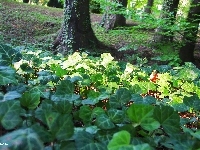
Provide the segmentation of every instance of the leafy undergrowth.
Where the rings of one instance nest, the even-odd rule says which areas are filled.
[[[94,57],[90,56],[86,53],[75,53],[66,58],[59,54],[56,56],[47,51],[38,49],[34,47],[12,47],[2,44],[0,46],[0,54],[1,58],[0,65],[0,119],[1,125],[0,136],[1,149],[42,149],[83,149],[92,150],[96,149],[103,150],[107,149],[112,150],[117,150],[121,149],[126,150],[132,149],[136,150],[141,149],[149,150],[154,149],[183,149],[181,150],[198,149],[200,146],[199,114],[200,106],[200,70],[193,65],[188,63],[181,67],[177,67],[173,68],[167,65],[142,67],[125,62],[115,61],[109,53],[102,54],[101,57]]]

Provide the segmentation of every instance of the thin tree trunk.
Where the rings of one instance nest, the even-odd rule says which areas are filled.
[[[194,50],[197,37],[198,29],[200,21],[200,0],[192,0],[190,9],[188,15],[187,20],[190,25],[188,29],[187,27],[184,32],[183,40],[185,43],[185,45],[184,46],[180,48],[180,54],[179,52],[180,57],[183,62],[194,62]]]
[[[165,27],[161,26],[163,27],[158,27],[156,30],[154,37],[154,42],[158,43],[162,43],[171,42],[173,41],[174,33],[168,29],[165,29],[169,27],[169,26],[173,26],[175,22],[176,18],[177,11],[179,2],[179,0],[165,0],[162,7],[162,11],[160,17],[160,19],[164,19],[165,21]]]
[[[127,25],[126,24],[126,18],[121,14],[113,14],[109,13],[109,8],[110,10],[109,6],[108,6],[105,14],[103,15],[101,23],[100,23],[107,31],[116,27],[123,26]],[[127,0],[118,0],[119,3],[121,3],[123,8],[126,8],[127,6]],[[116,9],[121,9],[121,7],[120,7]]]
[[[93,48],[98,45],[98,41],[92,29],[89,11],[89,0],[65,0],[64,11],[64,19],[63,24],[59,33],[56,39],[53,43],[53,48],[59,47],[58,51],[65,55],[71,52],[78,50],[85,49],[83,48],[89,49]]]
[[[146,14],[151,14],[152,7],[154,2],[154,0],[148,0],[147,4],[144,11]]]

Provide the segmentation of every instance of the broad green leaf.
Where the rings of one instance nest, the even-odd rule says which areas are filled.
[[[131,95],[130,91],[124,88],[121,88],[117,90],[115,94],[110,97],[109,101],[110,107],[115,108],[119,108],[126,104],[127,103],[131,100]]]
[[[8,145],[1,145],[1,149],[4,150],[8,149],[15,150],[40,150],[44,149],[43,143],[36,133],[31,129],[29,128],[25,129],[19,129],[11,132],[1,137],[0,138],[1,143],[5,143]]]
[[[154,107],[150,105],[138,104],[132,104],[128,109],[127,111],[128,115],[128,116],[131,120],[132,121],[135,123],[141,124],[141,122],[146,120],[147,118],[151,118],[153,114],[154,108]]]
[[[112,109],[109,109],[107,113],[108,113],[108,115],[112,122],[118,124],[118,123],[122,123],[124,121],[125,115],[124,111],[115,109],[110,108]]]
[[[61,143],[60,150],[67,150],[65,149],[70,150],[75,150],[76,148],[75,142],[71,141],[62,141]]]
[[[95,107],[92,111],[92,118],[96,118],[98,116],[102,114],[105,114],[105,110],[103,108],[99,107]]]
[[[88,126],[90,127],[86,127],[85,130],[87,132],[91,134],[97,134],[95,133],[99,130],[97,126]]]
[[[174,109],[173,108],[169,106],[165,106],[161,105],[162,106],[156,106],[155,111],[154,109],[154,114],[153,114],[155,119],[159,122],[165,131],[165,132],[169,134],[176,133],[180,131],[180,118],[178,112],[174,111]]]
[[[23,83],[18,83],[17,85],[13,85],[9,87],[7,87],[7,90],[10,91],[15,91],[21,94],[25,92],[27,89],[28,85],[27,85]]]
[[[155,97],[151,96],[145,96],[143,99],[143,103],[146,104],[155,104],[157,100],[156,99]]]
[[[77,131],[79,132],[75,133],[75,139],[74,137],[75,141],[75,142],[77,149],[80,149],[88,144],[93,143],[94,143],[94,136],[91,134],[87,132],[83,131]]]
[[[200,130],[195,131],[195,132],[190,129],[191,128],[187,128],[183,126],[182,127],[183,130],[186,134],[186,132],[193,136],[194,137],[200,140]]]
[[[119,147],[116,147],[108,149],[109,150],[154,150],[149,144],[143,143],[145,144],[133,145],[123,145]]]
[[[16,91],[11,91],[7,92],[4,96],[4,99],[3,100],[7,101],[8,100],[12,100],[17,99],[21,97],[21,94]]]
[[[37,73],[39,76],[37,79],[40,81],[40,84],[45,85],[49,82],[51,81],[52,82],[57,83],[58,82],[60,78],[58,76],[54,75],[51,75],[53,74],[49,71],[43,71],[45,70],[41,71]]]
[[[91,77],[92,82],[102,81],[103,79],[103,77],[101,73],[96,73],[98,74],[92,74]]]
[[[65,69],[63,69],[59,66],[61,65],[56,65],[55,69],[55,73],[58,77],[62,77],[67,74],[67,70]]]
[[[54,109],[58,112],[62,114],[70,114],[72,110],[72,104],[68,101],[59,101],[55,102],[55,104],[53,106]]]
[[[148,131],[152,131],[159,128],[160,127],[160,123],[153,118],[147,118],[141,122],[141,127],[144,129]]]
[[[31,89],[30,90],[31,93],[40,93],[40,97],[47,99],[49,99],[50,95],[50,90],[47,90],[47,87],[42,85],[37,85],[39,86],[35,86]]]
[[[31,130],[32,128],[34,132],[37,133],[37,134],[44,143],[51,142],[54,140],[51,135],[49,131],[49,130],[38,124],[33,124],[35,125],[31,126]]]
[[[20,67],[24,72],[29,73],[34,73],[34,69],[30,67],[30,64],[26,63],[24,63],[20,65]]]
[[[105,150],[106,148],[106,146],[102,144],[98,143],[92,143],[88,144],[85,146],[79,149],[82,150]]]
[[[6,85],[11,83],[15,83],[13,84],[17,83],[17,81],[15,77],[16,72],[15,71],[15,70],[9,67],[5,66],[0,66],[0,85]]]
[[[60,84],[57,86],[56,95],[61,95],[70,94],[74,93],[74,88],[75,90],[74,85],[70,80],[62,80]]]
[[[52,127],[51,125],[50,131],[55,137],[58,140],[65,140],[70,138],[74,133],[74,126],[72,120],[72,116],[67,114],[63,114],[65,115],[59,115],[56,120],[57,121],[53,122]]]
[[[115,126],[108,116],[106,114],[102,114],[98,116],[97,116],[96,120],[96,124],[99,128],[104,129],[111,129],[115,127]]]
[[[139,94],[132,94],[131,101],[134,101],[135,103],[139,103],[143,101],[143,97]]]
[[[108,144],[112,138],[114,133],[117,131],[115,130],[98,130],[98,131],[95,135],[95,139],[97,139],[97,140],[105,145],[109,145]]]
[[[39,105],[40,101],[40,93],[38,92],[25,92],[22,96],[20,100],[20,104],[24,107],[28,108],[29,109],[34,109]]]
[[[178,74],[176,74],[180,77],[179,78],[190,81],[192,80],[192,81],[196,79],[199,75],[199,71],[191,62],[190,64],[186,64],[186,65],[183,69],[179,70]]]
[[[190,97],[185,97],[184,96],[183,101],[185,105],[190,107],[196,110],[200,110],[200,101],[199,97],[195,94],[194,96]]]
[[[133,146],[134,149],[132,150],[154,150],[154,148],[152,148],[149,144],[145,143],[144,144],[140,144],[140,145]]]
[[[108,149],[109,150],[115,150],[120,149],[121,146],[126,146],[130,144],[131,136],[129,132],[125,131],[120,131],[114,134],[112,139],[109,143],[107,147]]]
[[[66,100],[72,101],[71,102],[76,100],[81,96],[74,94],[74,88],[75,90],[74,84],[75,83],[73,83],[69,80],[62,80],[60,84],[57,87],[57,91],[56,89],[55,96],[54,94],[51,98],[51,100],[55,101]]]
[[[4,95],[1,91],[0,93],[0,100],[1,102],[4,98]]]
[[[171,134],[169,138],[165,141],[163,141],[162,145],[163,145],[168,148],[171,149],[180,150],[178,149],[183,150],[191,150],[199,148],[198,144],[199,145],[195,138],[191,138],[191,135],[187,133],[183,133],[177,134],[173,133],[175,134]],[[196,143],[197,145],[198,147],[196,147]]]
[[[72,102],[77,101],[75,100],[79,99],[80,95],[74,94],[69,94],[61,95],[55,94],[57,95],[52,95],[51,98],[52,101],[65,101],[66,100]]]
[[[0,45],[0,65],[11,65],[12,63],[17,62],[21,60],[22,56],[19,51],[18,51],[7,45],[1,44]]]
[[[87,104],[94,105],[99,102],[99,98],[100,92],[96,92],[92,90],[90,90],[87,96],[88,98],[83,100],[82,103],[83,104]]]
[[[20,113],[22,109],[21,109],[19,101],[3,101],[5,102],[0,102],[0,118],[1,124],[6,130],[10,130],[13,129],[19,125],[22,121],[21,116],[20,118]]]
[[[178,103],[170,105],[177,111],[180,112],[184,112],[190,109],[189,108],[188,106],[187,106],[183,103]]]
[[[45,106],[43,107],[38,108],[35,112],[35,116],[45,124],[46,124],[49,129],[53,127],[51,126],[55,123],[53,122],[56,122],[58,117],[60,114],[56,112],[53,112],[50,105],[49,110],[48,107],[47,103],[45,108]]]
[[[90,107],[86,105],[84,105],[80,107],[79,113],[79,117],[83,120],[84,124],[90,123],[91,121],[91,117],[92,111]]]
[[[143,104],[155,104],[157,100],[155,100],[157,99],[151,96],[147,96],[143,97],[139,94],[135,94],[133,95],[132,96],[132,101],[133,99],[134,103]]]

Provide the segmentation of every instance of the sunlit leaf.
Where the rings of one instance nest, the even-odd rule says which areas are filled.
[[[120,149],[121,146],[126,146],[130,144],[131,137],[130,133],[129,133],[126,131],[120,131],[114,134],[112,139],[109,143],[107,147],[109,150],[115,150]]]

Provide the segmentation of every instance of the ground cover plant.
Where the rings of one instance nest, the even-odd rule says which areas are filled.
[[[175,50],[170,52],[171,46],[162,46],[162,50],[155,53],[148,48],[148,39],[152,36],[152,32],[139,26],[132,28],[120,28],[106,33],[102,32],[103,28],[99,27],[97,23],[99,15],[93,17],[93,28],[96,34],[101,41],[108,41],[122,52],[131,49],[135,52],[131,55],[126,55],[122,60],[116,59],[109,53],[102,53],[98,57],[87,51],[80,51],[64,56],[60,53],[54,54],[49,50],[51,37],[59,28],[62,24],[57,20],[53,20],[58,16],[55,14],[63,12],[58,9],[51,9],[42,13],[43,7],[36,7],[38,11],[36,14],[26,10],[30,6],[26,4],[27,8],[19,2],[19,7],[24,9],[25,14],[15,13],[10,13],[10,17],[6,18],[10,6],[15,6],[17,12],[19,10],[15,2],[10,2],[9,5],[0,5],[0,11],[4,13],[0,24],[0,28],[3,35],[0,41],[0,141],[0,149],[10,149],[14,150],[29,149],[56,149],[60,150],[71,149],[92,149],[108,150],[131,149],[137,150],[140,149],[148,150],[159,149],[179,149],[188,150],[199,149],[200,145],[200,126],[199,122],[200,100],[200,71],[193,63],[186,63],[180,66],[180,61]],[[23,18],[27,15],[28,22],[22,19],[14,20],[19,15]],[[20,22],[27,22],[30,26],[25,26]],[[33,29],[33,34],[27,34]],[[20,31],[25,30],[24,36]],[[52,17],[46,17],[45,13]],[[132,37],[138,37],[136,40]]]
[[[28,149],[41,149],[50,147],[54,149],[64,149],[68,148],[75,149],[92,149],[96,148],[101,149],[169,149],[195,149],[199,147],[199,107],[200,100],[199,75],[199,71],[193,64],[189,63],[182,67],[172,68],[166,65],[162,66],[142,67],[125,62],[115,61],[113,57],[108,53],[101,54],[101,57],[93,57],[85,53],[76,52],[66,58],[61,55],[53,55],[48,51],[40,50],[33,47],[28,49],[24,47],[19,47],[13,48],[7,45],[1,44],[0,50],[2,58],[1,63],[0,79],[1,85],[1,120],[1,133],[0,142],[8,144],[1,147],[2,148],[19,149],[25,146]],[[158,74],[154,72],[154,76],[150,78],[151,71],[156,69],[160,72]]]

